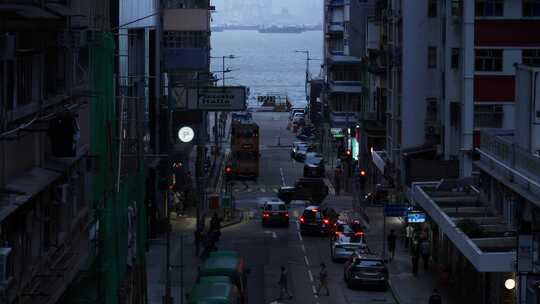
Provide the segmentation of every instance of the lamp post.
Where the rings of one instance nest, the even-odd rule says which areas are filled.
[[[236,56],[231,54],[229,55],[214,57],[209,57],[212,59],[217,59],[221,58],[222,60],[222,71],[221,69],[222,77],[222,86],[225,87],[225,73],[232,71],[228,69],[226,71],[225,66],[225,59],[232,59],[239,58]],[[214,152],[214,159],[217,159],[218,149],[219,146],[218,141],[218,125],[217,127],[218,119],[218,111],[214,112],[214,145],[215,143]]]
[[[315,60],[320,60],[322,59],[311,58],[310,55],[310,51],[306,50],[295,50],[295,53],[302,53],[306,54],[306,62],[305,81],[305,91],[306,101],[309,105],[309,100],[308,95],[307,86],[309,79],[309,62]]]

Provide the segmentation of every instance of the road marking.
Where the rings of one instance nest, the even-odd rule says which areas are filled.
[[[302,241],[303,241],[302,237],[300,232],[296,232],[298,233],[299,240]]]
[[[314,285],[312,285],[312,288],[314,296],[316,299],[318,298],[317,291]]]
[[[324,178],[324,183],[328,186],[329,190],[329,192],[331,195],[335,195],[336,193],[335,194],[335,189],[331,183],[330,182],[328,178]]]
[[[300,230],[300,225],[299,221],[296,221],[297,226],[297,230]]]
[[[302,244],[301,247],[303,252],[305,253],[306,251],[304,244]]]
[[[285,180],[283,172],[283,170],[284,169],[280,168],[280,172],[281,176],[282,186],[285,186]]]
[[[307,266],[309,266],[309,261],[307,257],[308,256],[304,256],[304,259]]]
[[[311,282],[314,282],[313,274],[312,274],[311,270],[308,270],[308,274]]]
[[[277,234],[274,232],[272,232],[272,237],[275,239],[277,239]]]
[[[266,189],[265,188],[259,188],[261,192],[264,192],[262,193],[266,192]]]
[[[276,193],[278,193],[278,189],[274,188],[273,191]]]

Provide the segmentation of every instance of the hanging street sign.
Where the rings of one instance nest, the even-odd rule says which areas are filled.
[[[413,210],[413,207],[409,205],[393,204],[388,204],[384,206],[384,213],[385,217],[403,217],[407,216],[409,212]]]
[[[187,95],[187,110],[193,110],[218,111],[242,111],[246,110],[246,87],[242,86],[227,86],[223,87],[214,87],[192,88],[188,88]]]

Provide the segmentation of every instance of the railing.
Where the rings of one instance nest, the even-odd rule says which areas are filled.
[[[507,133],[492,133],[485,131],[481,131],[481,138],[480,149],[496,158],[510,167],[526,173],[530,178],[540,182],[540,158],[533,155],[529,152],[517,146],[513,143],[503,139],[500,135],[510,135]]]

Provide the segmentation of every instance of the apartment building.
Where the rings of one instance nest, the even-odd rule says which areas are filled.
[[[516,277],[516,244],[521,239],[520,223],[536,223],[533,215],[539,201],[530,185],[526,193],[517,191],[516,185],[504,180],[509,174],[514,181],[523,178],[515,183],[529,185],[538,175],[523,172],[524,168],[505,167],[513,154],[513,130],[519,134],[525,128],[519,124],[527,115],[516,113],[516,81],[514,63],[538,64],[537,50],[540,46],[537,35],[539,7],[537,1],[394,1],[378,1],[371,25],[380,32],[379,49],[370,51],[370,81],[373,94],[371,105],[380,123],[382,115],[386,111],[386,144],[383,150],[372,149],[372,159],[377,181],[393,188],[392,201],[413,203],[429,214],[435,262],[460,281],[451,281],[457,295],[474,303],[502,303],[524,299],[525,285],[535,286],[535,281],[518,282],[518,291],[504,288],[505,281]],[[535,165],[534,151],[518,155],[520,159]],[[507,170],[501,175],[497,165],[501,165]]]
[[[208,0],[168,0],[161,3],[163,14],[162,20],[163,42],[163,71],[166,75],[166,94],[172,108],[172,115],[168,134],[174,159],[186,165],[193,162],[191,155],[195,144],[205,144],[208,140],[208,117],[205,112],[187,108],[187,95],[186,91],[190,88],[205,87],[214,84],[212,75],[210,71],[210,15],[214,8]],[[188,143],[184,143],[180,141],[177,134],[179,129],[184,126],[188,126],[195,130],[195,141]],[[190,172],[195,173],[194,167],[185,166]]]
[[[360,1],[326,0],[324,10],[324,63],[323,72],[325,83],[323,94],[325,113],[331,128],[338,129],[345,129],[355,125],[359,112],[367,111],[368,103],[366,96],[366,81],[365,72],[362,62],[362,58],[365,54],[364,38],[365,34],[370,5],[370,1]]]
[[[0,5],[1,24],[0,29],[0,215],[0,292],[3,303],[56,303],[94,256],[95,239],[91,232],[96,221],[91,194],[91,173],[89,161],[91,135],[90,110],[89,48],[97,41],[96,33],[107,24],[109,10],[104,1],[72,1],[68,3],[55,1],[14,1],[3,1]]]

